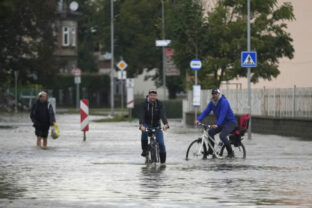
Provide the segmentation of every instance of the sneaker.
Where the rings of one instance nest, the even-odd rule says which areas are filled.
[[[146,157],[148,154],[149,153],[145,150],[144,149],[141,155],[142,157]]]

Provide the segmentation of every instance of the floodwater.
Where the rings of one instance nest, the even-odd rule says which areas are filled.
[[[168,155],[166,167],[154,166],[148,166],[144,164],[144,159],[140,157],[140,135],[137,122],[105,123],[97,123],[91,122],[86,142],[82,142],[84,136],[80,130],[80,115],[57,115],[57,119],[61,132],[61,137],[56,140],[49,139],[48,150],[39,149],[35,147],[36,140],[27,114],[1,115],[0,120],[0,207],[33,207],[43,207],[53,208],[62,207],[197,207],[312,207],[312,141],[269,135],[254,134],[253,139],[244,141],[247,151],[247,158],[230,160],[224,159],[213,159],[194,161],[185,161],[185,153],[189,143],[199,135],[200,131],[194,128],[184,128],[179,121],[170,121],[171,127],[165,134],[165,138]],[[91,116],[90,119],[97,119],[102,117]]]

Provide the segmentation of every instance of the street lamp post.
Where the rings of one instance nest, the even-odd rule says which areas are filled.
[[[111,112],[112,117],[114,114],[114,8],[113,1],[115,0],[111,0],[111,65],[110,82],[110,96]]]

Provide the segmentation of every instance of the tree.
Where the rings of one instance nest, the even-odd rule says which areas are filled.
[[[202,6],[200,1],[196,0],[181,0],[177,1],[173,1],[167,5],[167,27],[166,29],[168,38],[172,40],[171,46],[175,52],[174,56],[174,60],[182,75],[174,82],[168,82],[169,91],[171,87],[179,89],[182,85],[185,88],[189,88],[192,83],[185,80],[186,76],[194,73],[190,68],[189,64],[192,59],[197,57],[202,60],[205,58],[206,51],[207,45],[206,47],[207,42],[204,35],[207,30],[207,23],[205,19]]]
[[[161,49],[155,46],[155,40],[159,40],[161,37],[161,6],[160,1],[142,0],[125,0],[120,5],[120,12],[118,17],[116,20],[116,57],[122,57],[129,65],[127,70],[130,76],[141,73],[145,67],[149,70],[156,68],[160,69],[162,65],[161,57]]]
[[[108,24],[107,19],[110,17],[107,14],[107,10],[103,11],[104,6],[108,6],[108,1],[106,0],[91,1],[79,0],[79,9],[80,15],[78,23],[78,67],[86,72],[97,72],[98,70],[97,61],[94,55],[94,52],[96,49],[99,50],[99,45],[102,39],[100,35],[102,35],[101,30],[104,22]],[[104,35],[107,36],[107,34]]]
[[[235,78],[247,76],[247,70],[243,70],[240,65],[240,52],[246,50],[247,46],[246,31],[247,18],[246,17],[247,6],[245,0],[223,0],[218,2],[213,12],[208,15],[208,29],[205,34],[205,38],[208,42],[209,49],[207,49],[208,53],[204,60],[204,67],[200,72],[201,82],[204,86],[208,81],[219,88],[221,81],[231,80]],[[292,45],[292,39],[286,31],[288,25],[284,22],[294,20],[293,8],[290,3],[284,3],[279,7],[276,0],[251,0],[251,49],[258,51],[258,64],[257,68],[252,69],[252,74],[251,81],[255,83],[261,78],[269,80],[278,76],[280,72],[278,68],[279,58],[285,57],[289,58],[293,58],[294,49]]]
[[[19,76],[24,83],[32,81],[31,74],[35,73],[39,76],[42,83],[51,80],[51,75],[56,68],[53,59],[53,55],[55,39],[53,35],[53,28],[55,17],[55,1],[39,1],[35,3],[29,0],[3,0],[0,4],[0,28],[1,32],[0,37],[0,80],[2,85],[7,85],[10,81],[10,72],[13,70],[19,71]]]

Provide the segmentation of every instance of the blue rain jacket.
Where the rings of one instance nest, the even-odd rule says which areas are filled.
[[[236,119],[233,112],[227,99],[222,95],[221,99],[218,102],[216,106],[214,104],[211,100],[208,105],[198,118],[197,120],[201,122],[205,117],[209,115],[212,110],[214,114],[217,118],[217,122],[216,125],[219,126],[232,122],[236,123]]]

